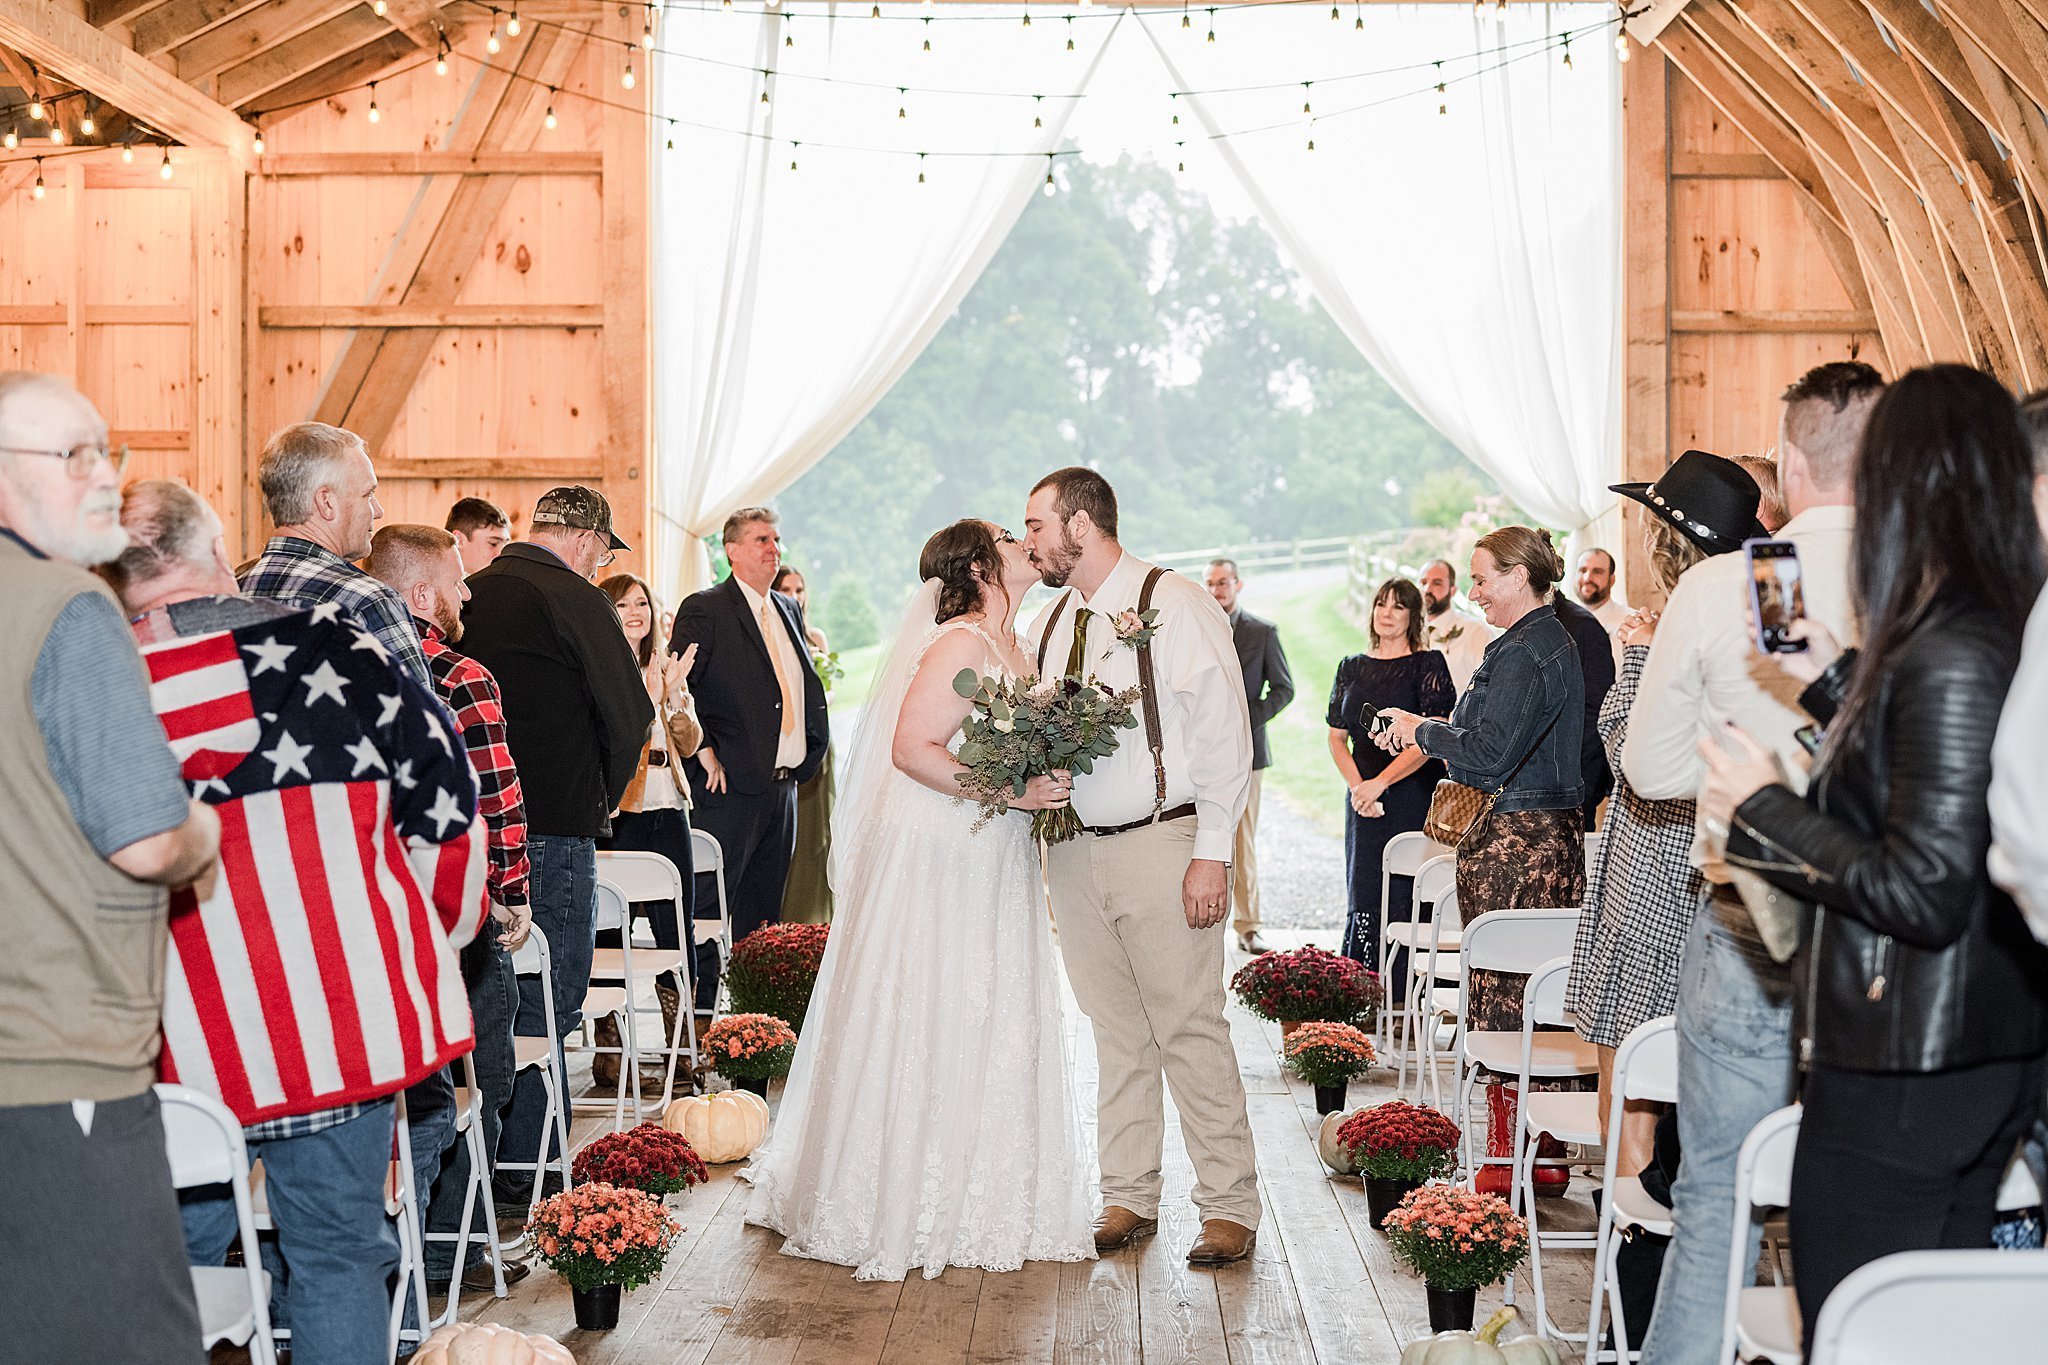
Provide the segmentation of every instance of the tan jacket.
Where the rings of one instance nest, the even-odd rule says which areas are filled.
[[[680,707],[666,701],[657,707],[656,724],[665,726],[667,752],[672,773],[686,810],[691,807],[691,795],[680,761],[696,753],[702,742],[703,732],[695,711],[694,701],[685,690]],[[650,741],[643,745],[636,771],[623,796],[619,808],[624,811],[639,811],[644,797],[649,765],[648,756],[652,746]],[[656,665],[662,661],[658,655]]]

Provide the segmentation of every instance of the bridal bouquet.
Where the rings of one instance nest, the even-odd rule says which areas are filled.
[[[966,794],[978,801],[980,812],[973,828],[977,831],[1008,810],[1011,799],[1022,796],[1030,779],[1062,769],[1087,774],[1096,760],[1110,755],[1119,747],[1119,730],[1133,727],[1140,693],[1136,687],[1118,693],[1094,683],[1067,679],[1038,680],[1028,676],[1014,681],[979,675],[965,668],[954,679],[955,692],[973,702],[957,757],[969,769],[958,778]],[[1069,807],[1033,812],[1032,837],[1054,844],[1074,837],[1082,830],[1078,815]]]

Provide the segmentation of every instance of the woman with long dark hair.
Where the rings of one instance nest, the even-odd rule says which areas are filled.
[[[1457,695],[1443,653],[1423,647],[1424,603],[1418,586],[1404,577],[1386,579],[1375,591],[1369,618],[1370,651],[1343,659],[1337,666],[1327,717],[1329,753],[1347,788],[1345,848],[1350,907],[1342,951],[1375,971],[1380,965],[1379,913],[1384,850],[1395,834],[1421,830],[1435,784],[1444,774],[1443,764],[1412,748],[1397,756],[1386,754],[1372,740],[1373,721],[1380,709],[1392,707],[1427,717],[1449,717]],[[1400,877],[1388,889],[1388,920],[1406,922],[1411,917],[1411,878]],[[1388,982],[1388,1000],[1398,999],[1401,981]]]
[[[2031,500],[2033,465],[2012,398],[1992,377],[1959,365],[1931,365],[1897,379],[1874,407],[1856,469],[1851,588],[1865,644],[1837,658],[1825,632],[1808,629],[1809,657],[1779,656],[1789,674],[1811,682],[1801,703],[1827,730],[1806,798],[1777,783],[1774,764],[1748,735],[1731,731],[1736,752],[1703,743],[1711,771],[1700,804],[1710,829],[1726,827],[1728,862],[1755,872],[1787,895],[1813,901],[1793,977],[1806,1082],[1790,1209],[1797,1290],[1809,1342],[1827,1294],[1858,1266],[1899,1250],[1988,1245],[1997,1188],[2021,1130],[2039,1108],[2048,1035],[2048,952],[2031,939],[2014,904],[1987,876],[1992,742],[2028,615],[2048,570]]]

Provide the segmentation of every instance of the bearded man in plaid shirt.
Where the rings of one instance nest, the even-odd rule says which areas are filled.
[[[222,877],[203,902],[187,892],[173,898],[163,1011],[163,1075],[218,1096],[243,1124],[252,1159],[261,1157],[287,1279],[283,1299],[298,1365],[386,1358],[389,1277],[399,1258],[383,1200],[398,1092],[440,1072],[473,1045],[456,956],[483,921],[485,844],[470,760],[453,742],[446,710],[333,602],[295,613],[235,595],[217,515],[184,484],[160,479],[130,485],[121,512],[130,547],[104,572],[132,617],[155,708],[193,792],[222,816]],[[221,1193],[185,1199],[186,1238],[195,1264],[220,1264],[234,1233],[234,1204]]]
[[[497,681],[487,668],[453,648],[462,638],[461,606],[469,597],[455,535],[427,525],[393,524],[376,531],[366,568],[398,594],[412,614],[438,694],[453,715],[478,777],[479,812],[486,824],[489,862],[487,885],[499,931],[482,933],[463,950],[462,965],[477,1036],[473,1062],[482,1099],[482,1138],[488,1161],[495,1167],[504,1113],[511,1101],[516,1067],[513,1034],[518,998],[511,953],[525,941],[531,920],[525,810],[518,776],[507,743],[503,705]],[[457,1142],[449,1151],[427,1206],[429,1232],[459,1232],[469,1170],[467,1146]],[[473,1243],[464,1266],[464,1288],[488,1292],[495,1286],[482,1243]],[[448,1243],[430,1242],[425,1249],[430,1287],[449,1280],[453,1253]],[[503,1268],[508,1285],[526,1277],[527,1265],[509,1261]]]

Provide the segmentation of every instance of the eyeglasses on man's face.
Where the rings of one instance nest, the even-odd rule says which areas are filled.
[[[66,473],[74,480],[85,481],[94,475],[102,462],[110,462],[117,479],[125,469],[130,453],[128,445],[110,446],[100,443],[84,443],[64,450],[0,446],[0,453],[54,458],[63,461]]]

